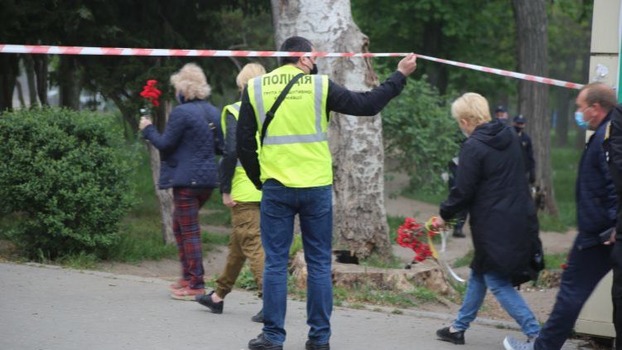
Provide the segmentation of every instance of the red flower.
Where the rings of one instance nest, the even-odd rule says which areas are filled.
[[[160,90],[156,88],[157,80],[148,80],[143,88],[142,93],[141,91],[140,96],[146,99],[151,102],[151,103],[154,107],[158,107],[159,105],[159,98],[161,94]]]
[[[432,228],[432,225],[425,224],[425,226],[419,223],[413,218],[406,218],[404,222],[397,230],[397,234],[396,241],[400,246],[412,249],[415,253],[414,261],[420,262],[432,256],[432,251],[428,243],[423,242],[423,240],[427,240],[427,236],[432,237],[438,233],[438,227]],[[434,219],[433,217],[428,223]]]

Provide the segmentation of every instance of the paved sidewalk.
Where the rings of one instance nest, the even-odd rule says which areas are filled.
[[[247,349],[247,342],[261,332],[261,325],[249,320],[261,307],[261,301],[248,292],[235,291],[226,298],[224,314],[216,316],[197,303],[173,300],[168,297],[168,281],[123,275],[66,269],[45,265],[0,263],[0,350],[40,349],[45,350],[101,349],[128,350],[188,349],[231,350]],[[521,336],[513,324],[483,320],[475,324],[466,334],[466,346],[458,346],[436,340],[435,330],[449,323],[452,316],[403,310],[403,314],[393,314],[390,309],[359,310],[335,308],[333,315],[333,335],[331,339],[331,350],[383,349],[424,349],[445,350],[503,349],[501,342],[505,335]],[[297,301],[289,301],[286,327],[288,334],[284,349],[304,349],[307,329],[305,322],[305,303]]]

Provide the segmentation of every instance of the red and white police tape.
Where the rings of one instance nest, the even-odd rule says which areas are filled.
[[[0,44],[0,53],[50,54],[67,55],[93,55],[116,56],[174,56],[197,57],[275,57],[312,56],[309,52],[254,51],[234,50],[206,50],[131,48],[93,47],[69,46],[23,45]],[[540,83],[574,89],[582,88],[583,84],[569,82],[499,69],[437,58],[429,56],[416,54],[418,58],[478,71]],[[345,57],[352,58],[383,57],[403,57],[409,53],[341,53],[313,52],[314,57]]]

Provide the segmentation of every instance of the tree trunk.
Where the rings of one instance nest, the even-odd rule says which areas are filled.
[[[59,106],[69,108],[75,110],[80,110],[80,92],[81,88],[80,83],[80,76],[77,62],[74,56],[61,55],[59,65],[59,75],[58,79],[59,85]]]
[[[534,157],[536,161],[536,183],[545,191],[545,210],[549,215],[558,216],[558,210],[553,191],[550,154],[550,135],[551,125],[548,113],[548,97],[549,89],[548,85],[521,80],[519,84],[519,112],[534,122],[528,123],[528,131],[532,136],[534,152]],[[546,4],[545,0],[534,0],[530,1],[512,0],[516,24],[518,55],[518,63],[519,71],[528,74],[543,76],[548,76],[548,50]]]
[[[28,84],[28,88],[30,107],[38,106],[37,93],[35,78],[34,61],[32,55],[24,55],[23,60]]]
[[[173,193],[172,189],[161,190],[157,187],[160,171],[160,153],[152,144],[148,143],[147,145],[150,157],[150,162],[156,195],[160,204],[161,220],[161,224],[163,240],[166,244],[174,244],[176,243],[172,227],[173,220],[173,216],[172,216],[174,208],[173,197]]]
[[[35,75],[36,79],[36,88],[37,94],[42,105],[46,106],[49,105],[47,96],[48,82],[48,55],[32,55],[33,59]]]
[[[17,80],[19,56],[18,54],[4,54],[0,56],[0,113],[7,111],[11,111],[13,108],[13,94]]]
[[[336,248],[349,250],[359,258],[365,258],[374,252],[387,259],[391,255],[384,199],[384,154],[382,138],[382,123],[379,115],[371,117],[356,117],[332,113],[329,133],[329,141],[333,157],[334,185],[334,228],[333,235]],[[351,18],[350,0],[323,1],[307,0],[272,0],[272,7],[277,46],[292,35],[302,36],[310,40],[318,51],[339,52],[368,52],[368,38],[361,32]],[[318,69],[324,74],[328,74],[332,80],[352,90],[360,91],[368,90],[379,83],[368,59],[324,58],[318,60]]]
[[[556,104],[559,108],[557,115],[555,130],[556,138],[556,146],[563,147],[568,146],[568,139],[569,125],[571,113],[571,90],[565,88],[563,89],[558,89],[558,100]],[[566,59],[565,66],[571,71],[573,71],[577,62],[577,57],[569,57]]]
[[[568,135],[570,116],[570,107],[569,103],[570,97],[570,89],[563,89],[557,92],[557,102],[556,104],[559,108],[557,112],[556,121],[555,131],[556,141],[556,146],[561,147],[567,146],[568,142]]]
[[[147,142],[150,158],[150,163],[152,171],[152,175],[155,191],[160,205],[162,234],[163,240],[166,244],[176,244],[176,242],[173,231],[173,216],[174,206],[172,189],[162,190],[158,188],[158,183],[160,172],[160,152],[152,144]],[[170,103],[164,102],[166,106],[165,120],[167,119],[171,109],[170,107]]]

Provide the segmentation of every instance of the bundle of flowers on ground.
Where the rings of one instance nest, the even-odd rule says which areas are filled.
[[[407,217],[404,222],[397,230],[397,236],[396,241],[400,246],[412,249],[415,253],[413,260],[413,262],[421,262],[430,257],[437,259],[438,257],[432,242],[432,238],[440,233],[440,226],[438,223],[438,218],[434,217],[430,218],[425,224],[418,223],[414,218]]]

